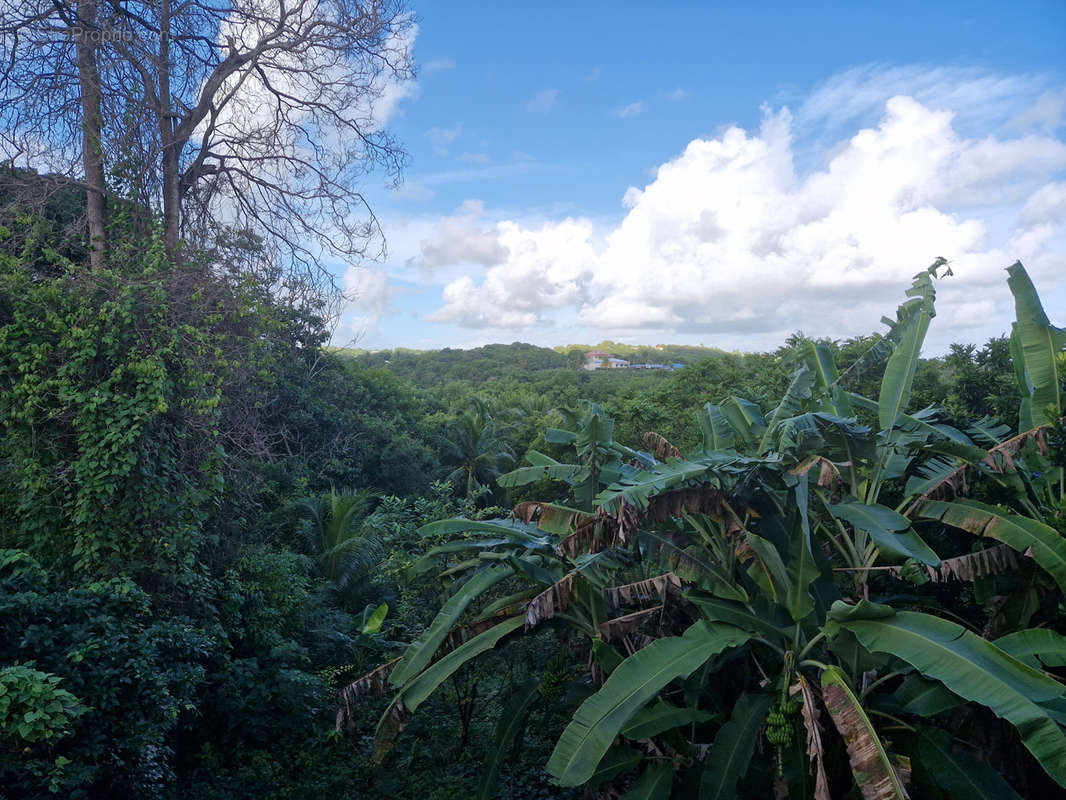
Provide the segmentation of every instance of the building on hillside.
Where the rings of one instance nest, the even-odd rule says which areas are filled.
[[[628,360],[612,357],[608,357],[606,366],[610,369],[621,369],[630,367],[630,363]]]
[[[606,360],[610,357],[608,353],[598,350],[594,350],[586,353],[586,362],[584,366],[585,370],[594,370],[606,367]]]

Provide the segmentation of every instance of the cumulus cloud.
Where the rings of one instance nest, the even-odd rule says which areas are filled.
[[[618,112],[618,116],[623,119],[633,117],[639,115],[644,111],[644,107],[642,101],[637,101],[627,105]]]
[[[559,93],[558,89],[551,88],[544,89],[535,94],[526,104],[526,110],[533,113],[544,113],[553,109],[557,103]]]
[[[433,321],[458,323],[469,327],[488,328],[524,328],[538,324],[550,324],[550,318],[545,312],[555,309],[579,306],[584,300],[585,290],[595,263],[591,224],[585,220],[566,219],[561,222],[545,224],[538,228],[528,228],[514,222],[506,221],[497,223],[495,235],[506,256],[487,271],[481,284],[477,285],[469,275],[448,283],[443,292],[444,306],[428,317]]]
[[[421,241],[421,264],[424,269],[431,270],[438,267],[472,263],[489,267],[504,261],[509,255],[497,229],[493,227],[484,227],[482,221],[483,205],[477,201],[466,201],[457,215],[440,219],[434,227],[432,236]]]
[[[625,217],[616,225],[599,230],[590,220],[572,219],[535,226],[513,221],[496,222],[495,236],[508,257],[481,260],[489,269],[481,283],[466,274],[443,289],[444,306],[431,318],[469,326],[534,327],[553,323],[557,309],[569,309],[588,328],[616,335],[642,331],[715,334],[715,341],[732,346],[771,346],[791,330],[838,336],[874,331],[882,314],[891,312],[914,274],[940,255],[951,259],[956,276],[942,282],[937,330],[948,339],[997,320],[1010,324],[1009,294],[1002,290],[1003,267],[1020,257],[1037,279],[1055,280],[1063,275],[1066,143],[1035,132],[1018,138],[968,138],[957,131],[955,114],[899,95],[882,104],[880,119],[837,144],[817,167],[804,172],[795,167],[795,118],[786,110],[767,113],[757,133],[731,127],[716,138],[693,140],[678,157],[660,166],[650,184],[624,193]]]
[[[351,266],[344,273],[342,283],[347,301],[331,341],[342,346],[358,342],[364,335],[376,329],[382,317],[392,308],[395,291],[389,280],[388,273],[384,269]]]

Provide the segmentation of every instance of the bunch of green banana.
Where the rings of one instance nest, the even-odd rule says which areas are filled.
[[[899,570],[899,577],[903,580],[907,581],[919,586],[929,582],[930,578],[925,569],[916,559],[911,558],[906,560]]]
[[[545,671],[537,691],[546,700],[550,701],[558,698],[564,692],[566,687],[573,679],[573,671],[569,664],[565,655],[561,652],[549,657]]]
[[[768,742],[778,748],[786,747],[792,744],[794,735],[794,721],[801,708],[801,702],[793,699],[781,700],[771,708],[767,717],[766,734]]]

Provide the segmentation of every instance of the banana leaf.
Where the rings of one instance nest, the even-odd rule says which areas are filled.
[[[501,766],[507,757],[508,752],[525,724],[530,706],[535,702],[539,695],[540,679],[534,678],[517,687],[502,708],[497,724],[493,746],[484,764],[484,769],[478,791],[477,800],[489,800],[497,796],[496,791]]]
[[[922,503],[917,511],[921,517],[938,520],[980,536],[988,536],[1009,546],[1020,553],[1025,553],[1031,549],[1033,558],[1056,582],[1062,590],[1066,593],[1066,538],[1053,528],[1030,518],[1012,514],[1002,509],[971,500],[949,502],[929,500]]]
[[[754,751],[763,722],[775,699],[772,694],[743,694],[737,702],[729,720],[718,732],[703,764],[698,800],[730,800],[737,797],[737,781],[747,770]]]
[[[636,784],[622,796],[621,800],[669,800],[672,788],[674,773],[674,768],[672,764],[668,763],[652,763],[647,766]]]
[[[589,781],[614,740],[633,715],[673,680],[687,676],[714,655],[728,648],[744,644],[751,635],[735,627],[701,621],[690,627],[682,637],[667,637],[656,641],[635,653],[615,668],[601,689],[582,703],[555,746],[546,768],[561,786],[577,786]]]
[[[830,505],[829,509],[833,516],[867,532],[877,545],[882,554],[900,559],[913,558],[929,566],[939,566],[940,560],[935,553],[910,527],[910,520],[889,508],[878,504],[870,504],[855,502],[847,502]]]
[[[472,576],[442,607],[427,629],[408,646],[404,653],[403,658],[390,675],[390,684],[400,688],[427,666],[455,623],[473,600],[488,589],[514,573],[510,566],[494,565]]]
[[[854,634],[862,645],[870,650],[891,654],[911,664],[925,677],[941,681],[950,691],[970,701],[984,705],[1017,728],[1023,743],[1052,778],[1066,787],[1066,735],[1040,703],[1061,700],[1066,694],[1066,687],[1009,655],[998,647],[955,623],[925,614],[904,611],[889,615],[882,613],[885,607],[867,606],[881,616],[875,619],[861,619],[862,609],[838,601],[829,612],[830,621]]]
[[[942,730],[922,727],[917,729],[911,753],[915,779],[924,788],[941,793],[945,800],[1021,800],[1020,796],[1009,786],[1002,776],[977,755],[966,752],[950,734]]]
[[[1016,262],[1008,268],[1008,283],[1015,300],[1016,321],[1012,325],[1011,350],[1022,398],[1019,414],[1019,431],[1026,431],[1048,423],[1046,411],[1050,410],[1055,418],[1062,415],[1062,401],[1060,380],[1056,358],[1066,347],[1066,329],[1058,328],[1050,324],[1035,288],[1021,262]]]
[[[908,795],[886,752],[878,734],[846,680],[843,672],[837,666],[830,666],[822,672],[821,681],[824,702],[836,728],[845,741],[855,781],[865,800],[907,800]]]

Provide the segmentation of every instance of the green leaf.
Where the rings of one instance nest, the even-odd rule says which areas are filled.
[[[669,800],[673,782],[674,770],[672,763],[650,763],[645,769],[637,783],[623,796],[620,800]]]
[[[955,623],[925,614],[903,611],[892,616],[865,620],[852,618],[838,623],[854,634],[863,646],[872,651],[888,653],[909,663],[927,677],[941,681],[948,689],[963,698],[984,705],[1017,728],[1025,745],[1054,780],[1066,787],[1066,735],[1039,703],[1063,698],[1065,688],[1053,679],[1022,663],[991,643]]]
[[[897,312],[897,320],[893,332],[899,331],[899,338],[884,370],[878,403],[879,423],[883,431],[891,431],[897,424],[900,414],[904,413],[909,402],[922,345],[931,320],[935,314],[934,305],[935,293],[929,271],[924,271],[916,276],[911,288],[907,292],[909,299],[902,304]]]
[[[498,612],[511,606],[518,605],[525,605],[525,600],[526,602],[541,591],[540,587],[535,586],[513,594],[504,597],[492,602],[481,608],[478,614],[472,621],[476,622],[491,618]]]
[[[940,682],[913,673],[906,676],[894,693],[894,697],[904,712],[924,716],[931,716],[961,705],[963,700],[950,691]]]
[[[923,518],[936,519],[979,536],[987,536],[1001,542],[1023,554],[1032,547],[1032,557],[1058,584],[1061,590],[1066,592],[1066,539],[1056,530],[1033,519],[1012,514],[1002,509],[971,500],[948,502],[931,500],[923,502],[918,512]]]
[[[738,436],[747,444],[753,444],[760,439],[766,431],[767,426],[759,408],[755,403],[742,398],[731,397],[720,406],[722,414]]]
[[[1066,330],[1051,325],[1034,286],[1020,261],[1008,267],[1008,283],[1015,300],[1016,321],[1012,324],[1011,349],[1022,399],[1019,415],[1019,431],[1027,431],[1047,423],[1045,409],[1050,408],[1055,416],[1062,416],[1062,402],[1060,378],[1056,359],[1066,346]]]
[[[643,760],[643,754],[637,749],[626,746],[613,746],[602,759],[588,781],[589,787],[595,787],[618,776],[623,773],[638,766]]]
[[[723,414],[720,407],[711,403],[706,403],[697,414],[697,422],[703,438],[703,448],[705,453],[735,449],[736,434]]]
[[[681,708],[662,701],[650,707],[639,710],[621,731],[622,736],[632,740],[648,739],[671,729],[694,722],[701,723],[710,720],[713,715],[708,712],[692,708]]]
[[[1018,631],[996,639],[994,644],[1005,652],[1030,666],[1038,669],[1042,667],[1066,667],[1066,636],[1047,629],[1039,628]]]
[[[369,607],[364,611],[362,628],[361,632],[368,635],[378,633],[388,613],[389,608],[387,603],[382,603],[368,615]]]
[[[948,800],[1022,800],[998,772],[988,766],[984,760],[968,753],[944,730],[919,727],[916,737],[916,745],[913,751],[912,760],[917,768],[914,774],[921,784],[928,783],[945,794]]]
[[[412,712],[434,692],[442,683],[467,662],[494,647],[501,639],[524,625],[525,620],[524,615],[517,615],[475,636],[450,652],[421,672],[402,687],[400,695],[406,708]]]
[[[506,758],[508,751],[525,722],[529,708],[539,695],[540,679],[534,678],[517,687],[501,710],[496,727],[494,745],[485,761],[483,773],[477,796],[478,800],[489,800],[495,796],[501,765]]]
[[[806,350],[803,354],[805,362],[815,377],[815,394],[822,397],[820,410],[844,418],[853,417],[854,413],[847,395],[837,384],[839,377],[831,349],[827,343],[808,340]]]
[[[433,656],[444,640],[451,628],[474,599],[479,595],[500,581],[513,574],[512,568],[499,565],[495,565],[472,576],[442,607],[427,629],[413,642],[407,648],[402,659],[393,670],[390,676],[390,683],[394,686],[402,686],[428,665]]]
[[[774,641],[791,636],[791,631],[782,631],[764,618],[751,612],[741,603],[689,591],[684,594],[685,599],[697,606],[709,621],[726,623]]]
[[[743,694],[736,703],[729,721],[720,729],[704,761],[699,792],[699,800],[728,800],[737,797],[737,782],[746,772],[755,748],[762,724],[775,698],[770,694]]]
[[[794,533],[792,539],[794,547],[788,568],[789,581],[786,605],[794,620],[798,621],[805,618],[815,608],[815,602],[810,593],[810,586],[820,573],[814,556],[808,517],[809,495],[809,487],[806,478],[801,478],[795,488],[796,503],[799,510],[799,530]]]
[[[457,518],[432,522],[422,526],[418,530],[418,534],[424,538],[434,536],[444,536],[458,533],[485,532],[494,534],[501,537],[522,539],[537,544],[547,542],[535,526],[512,520],[492,521],[480,521]]]
[[[806,401],[810,400],[815,380],[813,375],[805,364],[801,364],[793,373],[788,387],[778,406],[771,413],[766,422],[766,429],[763,434],[757,449],[758,454],[765,454],[770,448],[775,430],[779,423],[803,412]]]
[[[586,700],[578,709],[556,744],[546,769],[562,786],[578,786],[588,781],[615,738],[633,715],[674,679],[687,676],[711,657],[727,648],[742,644],[750,638],[750,634],[734,627],[700,621],[690,627],[682,637],[668,637],[654,641],[628,658],[614,670],[601,689]]]
[[[848,502],[830,505],[829,509],[833,516],[867,532],[883,554],[900,559],[914,558],[924,564],[935,567],[940,565],[940,560],[927,544],[910,528],[910,520],[891,509],[878,504],[868,504],[856,502]]]
[[[496,478],[498,485],[505,488],[511,488],[524,485],[545,479],[563,480],[568,482],[576,480],[584,468],[579,465],[560,464],[519,467]]]
[[[768,540],[749,531],[746,535],[746,540],[755,555],[755,563],[752,567],[758,567],[762,574],[757,576],[763,578],[776,602],[781,605],[786,605],[788,600],[790,585],[789,577],[783,561],[775,546]]]
[[[577,438],[577,434],[573,432],[550,427],[545,430],[545,438],[549,443],[560,444],[573,444]]]
[[[610,675],[617,666],[621,664],[624,660],[623,656],[617,651],[615,647],[599,638],[592,639],[594,657],[597,663],[606,675]]]

